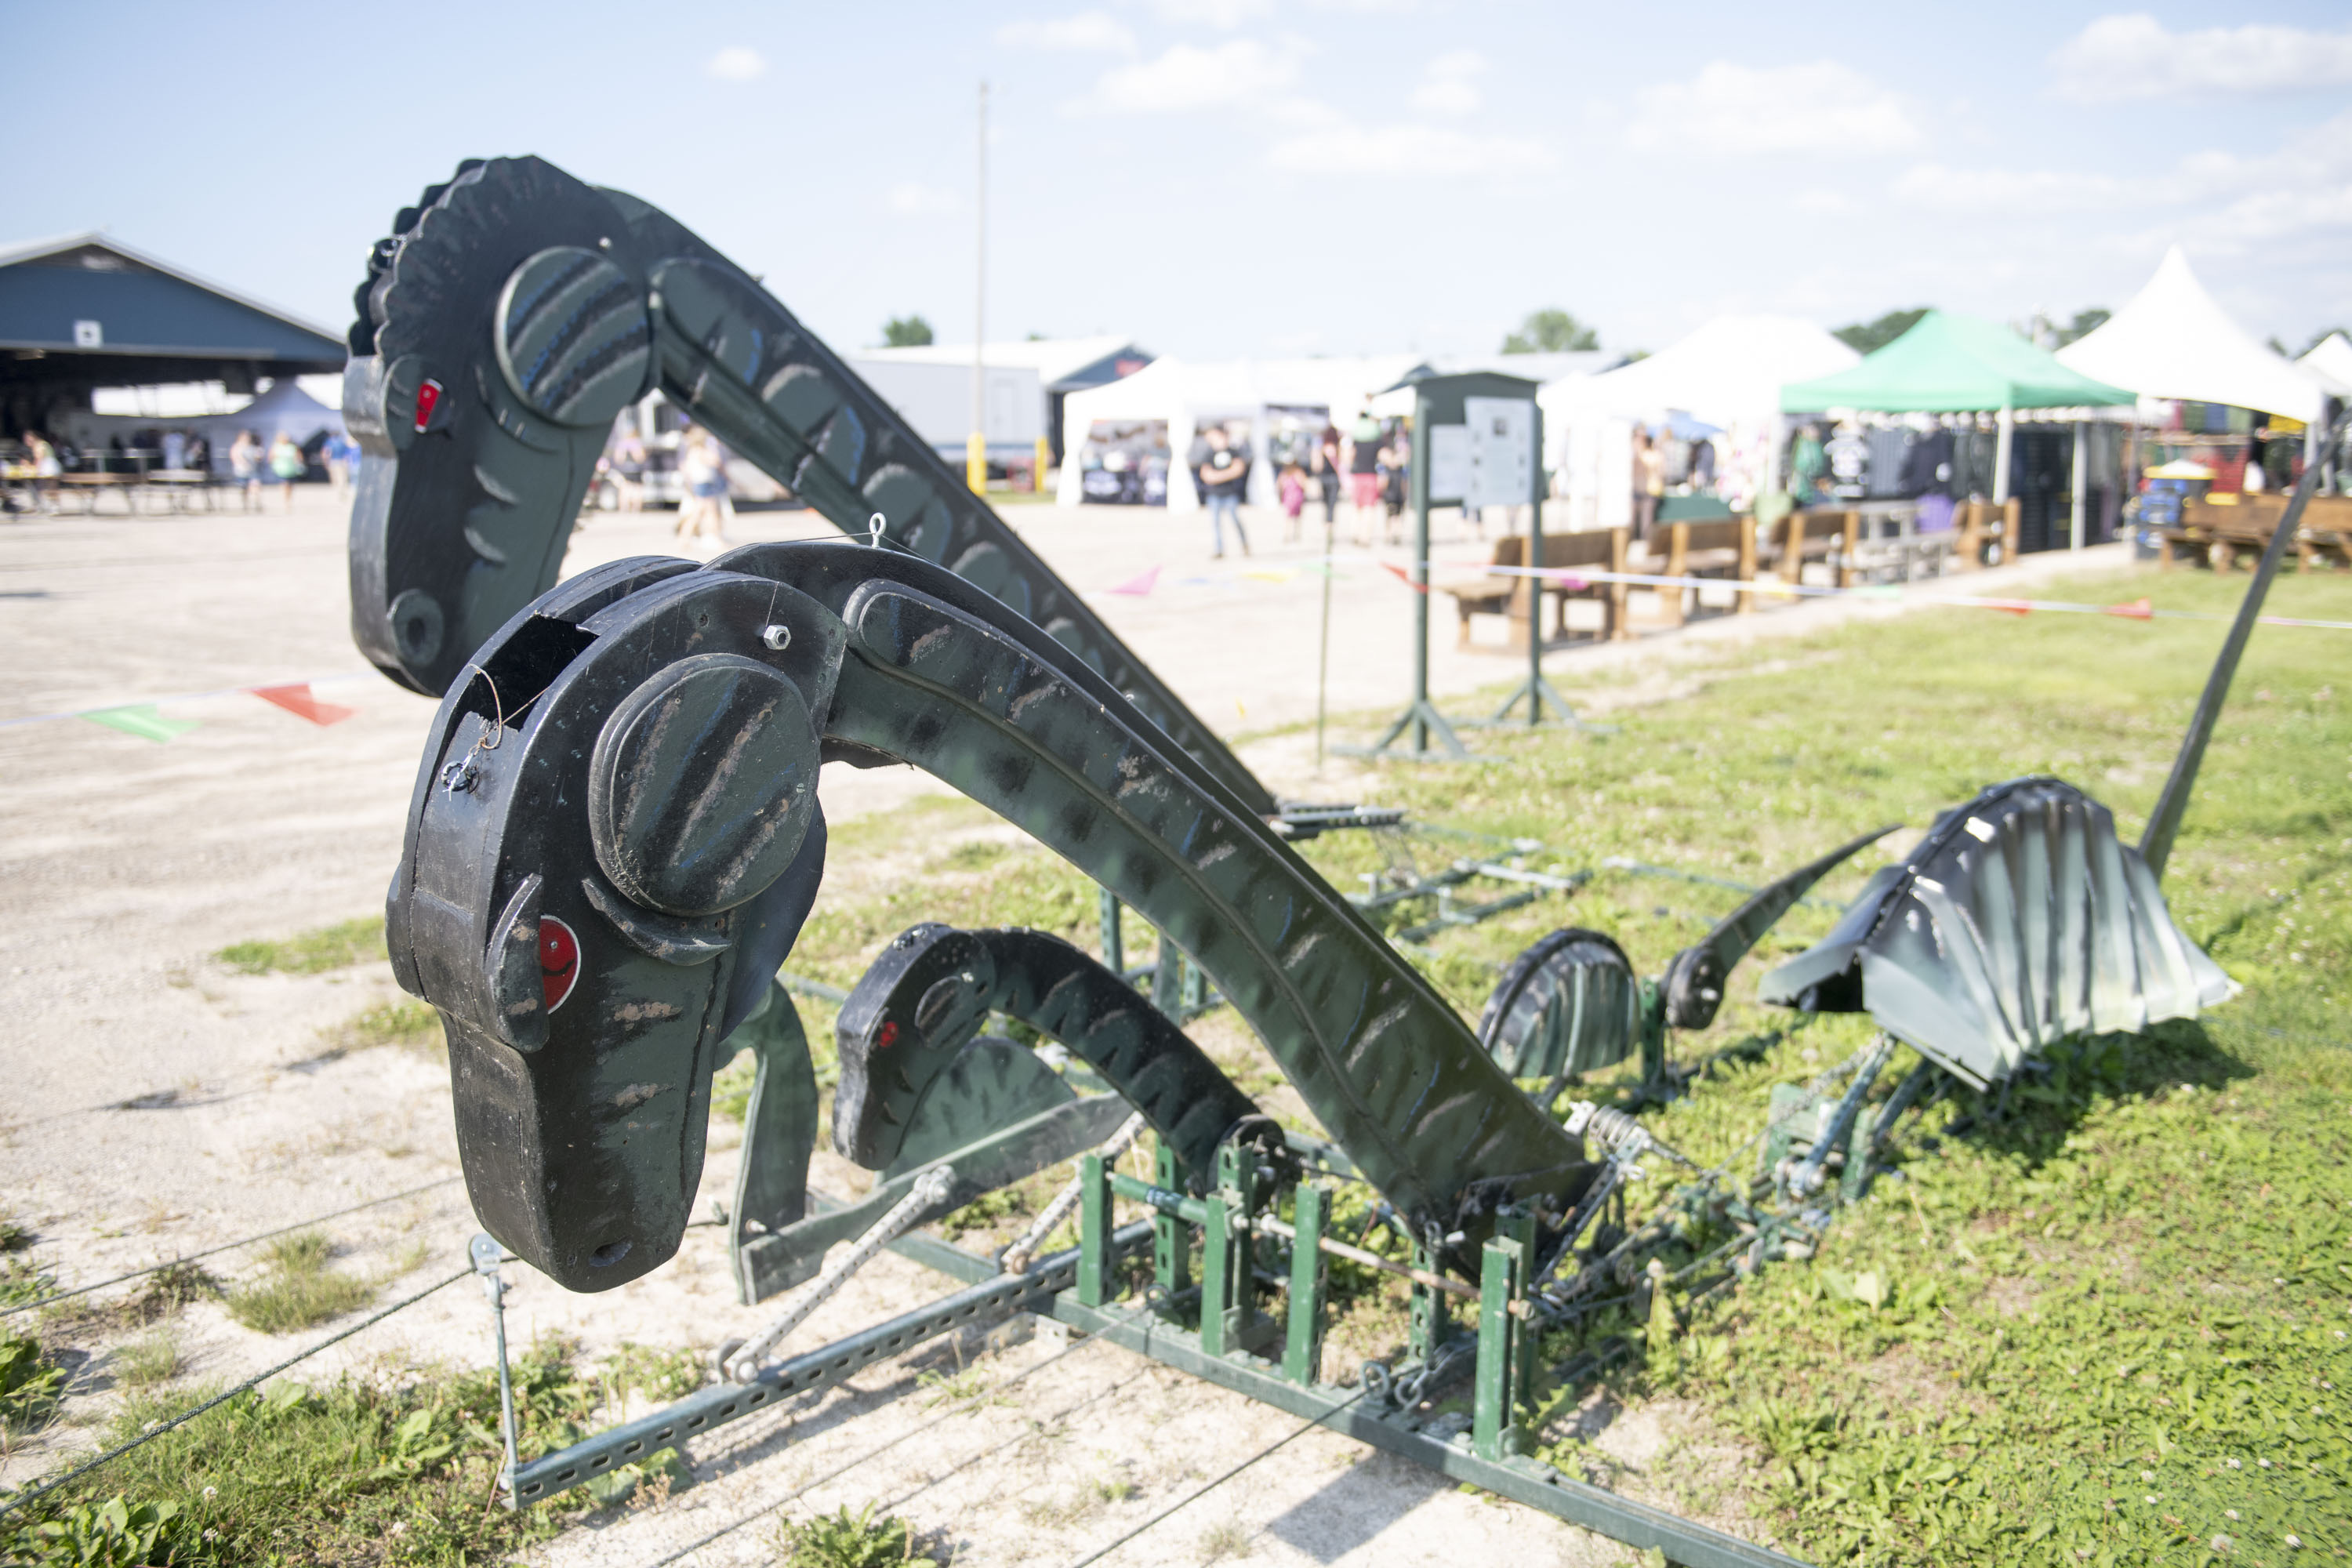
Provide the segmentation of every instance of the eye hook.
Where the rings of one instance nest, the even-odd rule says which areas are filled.
[[[493,679],[484,668],[478,664],[469,664],[466,668],[480,675],[490,689],[494,706],[494,728],[488,739],[476,742],[476,749],[482,751],[496,750],[502,742],[507,727],[503,710],[502,700]]]

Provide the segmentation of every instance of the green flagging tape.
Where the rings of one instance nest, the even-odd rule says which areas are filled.
[[[183,733],[199,727],[198,721],[167,719],[161,715],[155,704],[144,703],[91,711],[79,715],[89,721],[152,742],[166,742]]]

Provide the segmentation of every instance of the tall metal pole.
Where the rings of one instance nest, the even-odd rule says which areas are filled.
[[[2084,548],[2085,542],[2088,475],[2088,458],[2087,447],[2091,426],[2087,421],[2078,420],[2074,423],[2073,437],[2073,458],[2071,479],[2071,510],[2069,548],[2074,552]]]
[[[2192,717],[2191,723],[2140,842],[2139,854],[2150,871],[2161,879],[2205,752],[2244,650],[2289,542],[2298,532],[2307,501],[2318,486],[2320,470],[2308,466],[2267,543]],[[2340,437],[2344,427],[2341,421],[2327,432],[2330,443]]]
[[[1412,581],[1414,599],[1412,752],[1417,757],[1428,751],[1432,730],[1425,719],[1430,710],[1429,681],[1429,560],[1431,542],[1428,461],[1431,419],[1427,400],[1416,395],[1409,487],[1414,511]]]
[[[1534,444],[1530,486],[1530,515],[1527,563],[1537,574],[1528,578],[1529,598],[1528,648],[1529,658],[1528,724],[1532,728],[1539,726],[1542,719],[1543,696],[1541,615],[1549,580],[1540,574],[1544,567],[1542,431],[1540,405],[1536,403],[1531,421],[1531,438]]]
[[[971,433],[967,443],[967,485],[974,494],[986,495],[985,374],[984,364],[988,86],[983,78],[979,86],[976,147],[975,303]]]
[[[1334,557],[1334,522],[1327,516],[1322,563],[1321,615],[1319,643],[1316,740],[1316,767],[1319,775],[1325,760],[1330,616]]]

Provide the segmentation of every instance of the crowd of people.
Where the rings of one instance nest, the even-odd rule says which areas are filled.
[[[0,441],[0,473],[8,480],[7,508],[55,512],[68,475],[83,473],[142,480],[213,483],[225,479],[248,511],[266,506],[266,486],[278,489],[283,510],[292,510],[294,485],[308,479],[314,465],[322,467],[339,501],[348,495],[361,463],[361,447],[346,432],[332,428],[315,437],[308,447],[282,428],[265,440],[259,430],[241,428],[217,458],[208,438],[201,430],[144,429],[110,436],[103,446],[80,447],[39,429],[26,430],[12,441]]]
[[[1328,421],[1309,440],[1279,442],[1275,492],[1284,516],[1286,544],[1300,541],[1309,494],[1319,496],[1328,541],[1335,531],[1343,494],[1350,507],[1355,544],[1369,548],[1376,533],[1389,544],[1399,543],[1411,458],[1411,435],[1402,421],[1382,421],[1367,406],[1344,428]],[[1225,529],[1230,523],[1239,552],[1249,555],[1251,547],[1240,514],[1254,462],[1247,423],[1242,423],[1239,434],[1228,424],[1213,423],[1202,427],[1187,459],[1202,502],[1209,515],[1213,560],[1225,556]]]

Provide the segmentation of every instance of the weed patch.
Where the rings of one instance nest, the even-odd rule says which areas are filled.
[[[365,917],[309,931],[278,941],[255,940],[238,942],[218,951],[215,958],[238,973],[256,975],[272,973],[304,974],[326,972],[385,958],[386,954],[381,917]]]
[[[436,1010],[426,1002],[404,996],[355,1015],[335,1031],[335,1043],[348,1050],[390,1046],[414,1050],[437,1052],[442,1046],[441,1020]]]
[[[937,1568],[933,1557],[917,1554],[920,1549],[909,1522],[891,1515],[876,1516],[875,1504],[853,1514],[845,1504],[833,1516],[820,1515],[804,1521],[786,1521],[777,1531],[776,1543],[788,1568]]]
[[[23,1336],[0,1337],[0,1430],[26,1430],[42,1426],[54,1415],[67,1380],[67,1373],[49,1361],[37,1340]]]
[[[324,1233],[312,1230],[277,1238],[267,1247],[265,1272],[254,1283],[228,1290],[226,1300],[229,1315],[241,1325],[265,1333],[287,1333],[323,1323],[372,1302],[377,1294],[376,1283],[359,1277],[330,1270],[332,1247]]]
[[[122,1346],[112,1356],[110,1368],[124,1386],[134,1390],[150,1390],[172,1380],[182,1368],[182,1353],[176,1334],[168,1327],[158,1329]]]
[[[163,1563],[206,1566],[252,1563],[428,1564],[499,1562],[584,1513],[538,1507],[512,1513],[492,1505],[492,1485],[502,1463],[495,1374],[470,1371],[391,1388],[351,1379],[314,1390],[286,1380],[235,1399],[137,1449],[100,1472],[0,1521],[0,1561],[47,1565]],[[520,1454],[527,1460],[575,1439],[600,1403],[597,1384],[573,1369],[569,1346],[547,1340],[524,1352],[513,1363]],[[209,1396],[201,1387],[167,1396],[133,1394],[102,1437],[116,1444]]]

